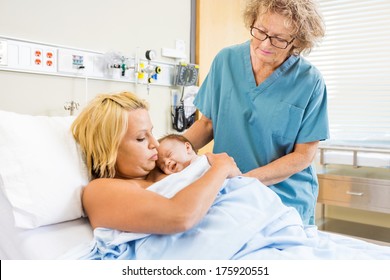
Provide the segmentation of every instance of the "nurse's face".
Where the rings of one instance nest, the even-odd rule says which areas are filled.
[[[286,27],[284,23],[286,19],[282,15],[270,13],[259,16],[253,25],[258,30],[254,29],[253,31],[258,33],[258,37],[262,37],[264,33],[274,38],[272,39],[274,44],[278,44],[283,41],[287,42],[291,42],[293,39],[292,35],[292,30],[288,27]],[[251,51],[252,59],[264,64],[269,64],[274,66],[275,68],[282,64],[290,55],[290,51],[293,46],[294,41],[290,44],[285,49],[277,48],[271,44],[270,38],[266,38],[266,39],[262,41],[256,38],[252,38],[251,43]]]
[[[152,128],[153,128],[147,109],[137,109],[132,111],[128,112],[128,126],[127,131],[119,145],[116,166],[116,176],[120,178],[127,178],[131,179],[138,178],[144,178],[155,168],[157,157],[158,159],[157,152],[158,142],[154,137],[152,133]]]

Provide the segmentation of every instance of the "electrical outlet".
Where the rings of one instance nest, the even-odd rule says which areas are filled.
[[[33,68],[42,68],[43,64],[43,52],[42,48],[33,46],[31,49],[31,64]]]
[[[52,72],[56,72],[57,70],[57,50],[53,48],[48,48],[43,50],[43,67],[45,71]]]
[[[8,46],[7,41],[3,40],[0,40],[0,65],[6,66],[7,64],[8,66]]]

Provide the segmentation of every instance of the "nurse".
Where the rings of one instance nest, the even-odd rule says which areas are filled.
[[[202,114],[201,118],[194,123],[184,135],[197,150],[214,139],[213,153],[225,152],[232,156],[245,176],[255,177],[275,191],[286,205],[296,207],[306,225],[315,224],[315,207],[318,194],[318,180],[312,163],[319,141],[329,138],[326,85],[320,72],[311,63],[301,56],[302,52],[307,54],[324,35],[324,24],[314,1],[310,0],[249,0],[244,11],[244,22],[251,37],[249,41],[222,49],[215,58],[194,102]]]

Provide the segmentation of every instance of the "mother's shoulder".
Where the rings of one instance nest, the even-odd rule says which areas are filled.
[[[101,190],[105,189],[122,188],[126,188],[126,189],[132,186],[137,187],[146,188],[150,186],[153,182],[148,181],[144,179],[133,179],[111,178],[98,178],[89,182],[89,184],[85,187],[88,189],[101,189]]]

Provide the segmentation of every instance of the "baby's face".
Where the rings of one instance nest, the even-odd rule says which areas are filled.
[[[191,160],[190,152],[192,149],[189,143],[184,143],[174,139],[166,139],[162,141],[157,149],[158,151],[158,156],[157,165],[165,174],[169,174],[176,173],[182,170],[190,164]]]

